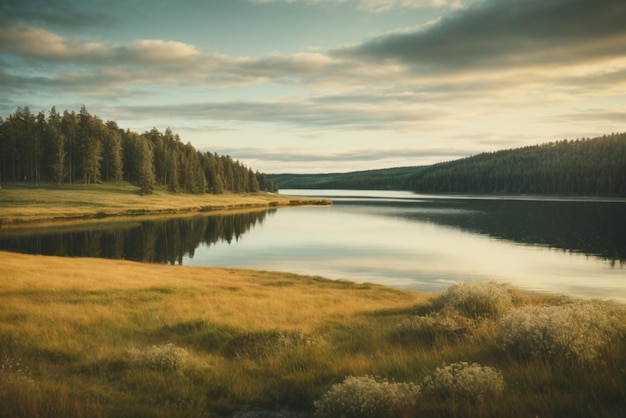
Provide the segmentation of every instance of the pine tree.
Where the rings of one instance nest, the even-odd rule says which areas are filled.
[[[48,120],[48,136],[53,156],[51,166],[54,182],[60,184],[65,180],[66,174],[66,158],[67,154],[66,149],[66,135],[62,132],[61,117],[53,106],[49,113]]]
[[[156,181],[153,162],[153,151],[147,139],[142,136],[138,137],[138,147],[139,153],[137,161],[137,170],[139,178],[139,185],[141,194],[150,194],[153,192]]]
[[[91,137],[86,140],[85,151],[85,155],[82,166],[83,178],[85,184],[91,184],[100,182],[101,179],[100,174],[101,174],[100,170],[102,158],[102,145],[99,139],[94,137]]]

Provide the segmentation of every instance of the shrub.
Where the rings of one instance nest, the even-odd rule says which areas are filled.
[[[444,338],[450,340],[455,340],[466,336],[474,332],[476,325],[473,320],[462,315],[455,311],[449,311],[445,312],[439,312],[425,316],[416,316],[402,321],[397,327],[396,334],[404,340],[412,340],[432,342],[437,338]]]
[[[333,418],[337,417],[352,418],[378,418],[407,416],[416,404],[420,389],[418,385],[410,383],[397,383],[370,376],[363,376],[359,377],[349,376],[341,383],[333,385],[330,391],[325,394],[322,399],[314,402],[316,418]]]
[[[163,345],[155,345],[143,349],[139,349],[132,347],[125,352],[129,363],[133,366],[138,367],[143,367],[163,371],[174,371],[181,374],[188,358],[188,353],[185,349],[178,347],[171,343]]]
[[[624,331],[625,312],[623,307],[613,303],[596,301],[579,301],[558,306],[538,307],[526,307],[510,311],[497,325],[497,339],[499,347],[521,358],[529,359],[539,357],[549,360],[565,359],[588,364],[599,357],[602,349]]]
[[[476,363],[458,362],[438,368],[432,375],[426,377],[423,382],[422,389],[424,396],[447,400],[464,400],[472,402],[480,401],[498,395],[503,391],[505,386],[501,372],[494,368],[480,365]]]
[[[465,316],[472,318],[497,318],[514,306],[515,290],[509,285],[491,281],[489,282],[466,282],[452,285],[442,294],[433,301],[433,307],[438,310],[447,309],[455,310]]]

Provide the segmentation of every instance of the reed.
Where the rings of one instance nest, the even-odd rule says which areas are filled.
[[[147,417],[227,416],[242,405],[272,407],[280,405],[315,413],[314,404],[325,406],[317,415],[326,416],[347,393],[353,408],[363,399],[361,390],[376,395],[376,408],[390,407],[380,415],[448,417],[615,416],[626,407],[626,318],[622,305],[612,304],[596,312],[609,312],[605,338],[610,342],[594,348],[594,355],[581,362],[559,362],[543,352],[541,356],[524,356],[510,346],[517,340],[501,336],[516,312],[580,303],[506,289],[513,303],[480,305],[500,307],[495,311],[456,310],[456,289],[440,295],[417,294],[378,286],[273,272],[144,264],[115,260],[73,259],[0,253],[0,400],[2,417],[46,416]],[[457,382],[471,382],[471,394],[441,401],[451,393],[444,378],[451,367],[459,370]],[[416,387],[437,378],[437,396],[417,393]],[[478,293],[502,300],[502,285],[491,291],[476,287]],[[472,287],[466,287],[463,300],[472,300]]]

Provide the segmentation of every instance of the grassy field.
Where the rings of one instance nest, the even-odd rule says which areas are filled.
[[[149,215],[166,215],[197,212],[210,212],[224,210],[315,204],[331,204],[329,200],[285,196],[269,193],[212,195],[208,194],[174,194],[161,190],[156,190],[153,194],[142,196],[136,186],[124,182],[115,184],[108,183],[96,185],[41,185],[37,187],[21,184],[2,184],[0,191],[0,226],[4,227],[27,222],[34,223],[80,221],[87,219],[100,219],[114,217]]]
[[[319,416],[398,417],[617,417],[626,410],[626,323],[622,305],[603,303],[579,303],[567,298],[525,294],[505,286],[460,287],[440,295],[426,295],[369,285],[272,272],[143,264],[124,261],[33,256],[0,252],[0,417],[167,417],[226,416],[244,405],[274,408],[278,405],[313,412]],[[540,309],[529,316],[551,320],[528,330],[549,335],[560,314],[546,314],[546,309],[577,309],[576,329],[562,325],[547,351],[541,345],[528,352],[510,331],[517,318],[506,313]],[[435,391],[435,377],[449,372],[441,365],[461,362],[477,363],[499,370],[505,386],[501,394],[481,389],[486,375],[479,368],[466,392]],[[397,396],[397,386],[393,382],[412,382],[425,388],[420,398],[390,412],[376,409],[377,403],[389,407],[388,397]],[[508,332],[504,346],[500,338],[501,328]],[[561,334],[573,336],[559,346]],[[357,414],[345,406],[362,408]],[[374,378],[345,380],[349,376]]]

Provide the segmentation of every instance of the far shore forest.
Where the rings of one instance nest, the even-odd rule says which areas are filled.
[[[149,194],[157,185],[171,192],[207,193],[220,194],[225,192],[242,193],[264,191],[277,192],[276,186],[265,174],[256,172],[230,157],[197,150],[189,143],[185,144],[178,134],[173,133],[169,128],[162,133],[155,128],[141,134],[120,128],[114,120],[105,122],[97,116],[90,114],[84,106],[78,112],[65,110],[61,115],[53,106],[47,115],[42,111],[37,114],[32,113],[28,107],[20,108],[3,120],[0,116],[0,182],[57,183],[74,183],[95,184],[103,182],[127,181],[140,187],[142,193]]]
[[[615,133],[601,137],[570,140],[564,140],[526,147],[479,154],[471,157],[427,166],[404,167],[343,173],[317,174],[287,174],[269,175],[280,189],[311,189],[406,190],[421,193],[458,193],[604,196],[626,197],[626,133]]]

